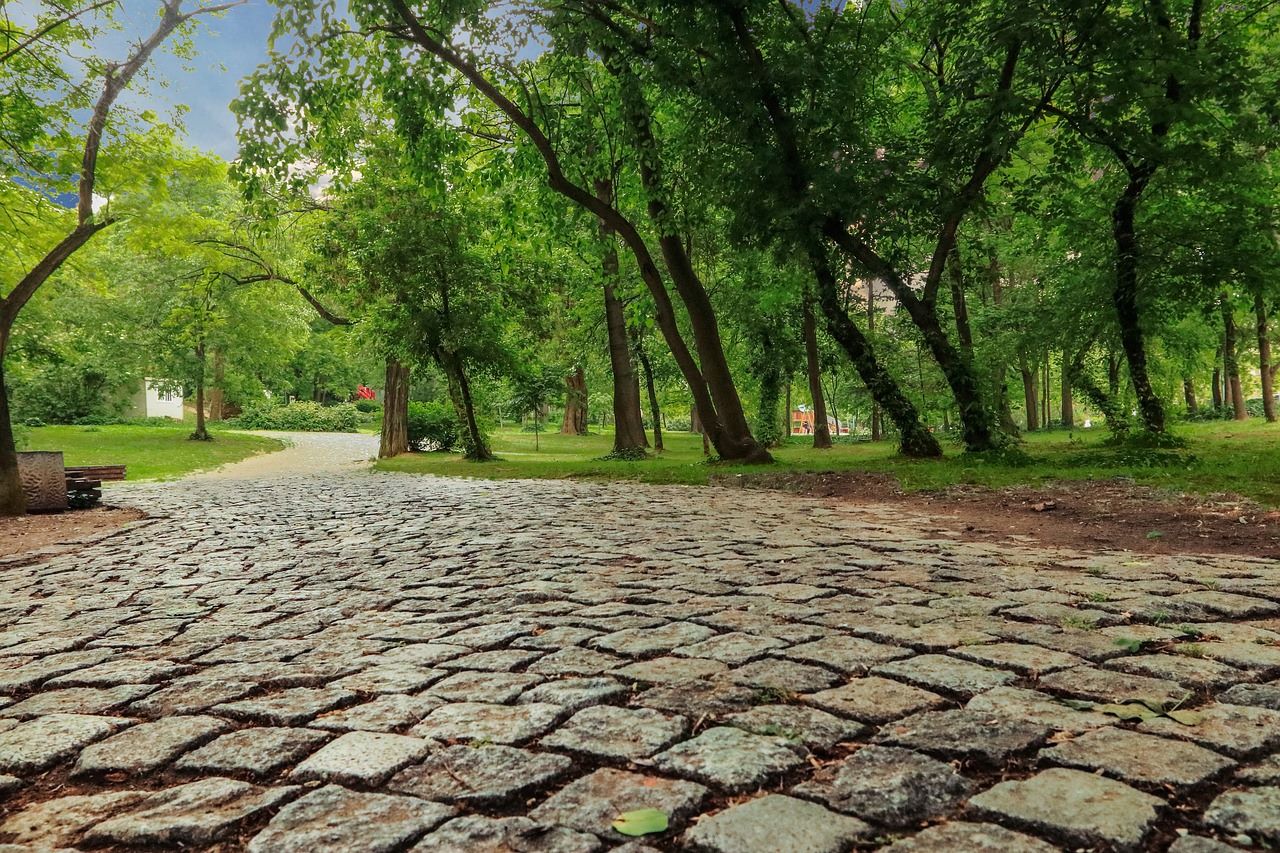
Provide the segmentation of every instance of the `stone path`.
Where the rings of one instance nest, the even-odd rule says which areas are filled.
[[[897,508],[839,507],[766,492],[539,482],[493,482],[347,473],[250,478],[222,477],[132,486],[113,494],[158,516],[150,525],[39,564],[10,568],[0,593],[0,850],[479,851],[570,853],[608,849],[712,852],[1162,850],[1191,853],[1280,846],[1280,569],[1246,558],[1151,558],[957,542]],[[611,828],[619,814],[647,807],[668,815],[668,831],[632,842]],[[1174,715],[1121,720],[1098,706],[1142,699]]]

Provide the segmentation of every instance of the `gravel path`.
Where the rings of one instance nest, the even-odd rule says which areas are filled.
[[[1149,557],[960,542],[938,533],[932,520],[889,507],[839,507],[775,493],[695,488],[453,479],[357,473],[365,437],[317,437],[210,477],[128,487],[113,494],[157,516],[150,525],[10,573],[0,599],[0,851],[70,848],[289,851],[507,851],[561,853],[617,848],[628,840],[611,827],[621,812],[658,808],[671,825],[628,851],[940,851],[1160,850],[1193,853],[1280,844],[1280,570],[1267,561],[1224,557]],[[1129,707],[1125,721],[1098,706],[1140,699],[1172,715]]]

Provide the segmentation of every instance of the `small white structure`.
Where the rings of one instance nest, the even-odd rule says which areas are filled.
[[[168,390],[175,388],[172,382],[148,378],[143,380],[140,386],[129,398],[125,416],[133,418],[142,418],[163,417],[181,421],[184,417],[183,396],[180,390]]]

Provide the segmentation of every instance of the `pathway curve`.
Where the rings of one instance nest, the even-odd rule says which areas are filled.
[[[256,431],[251,434],[278,439],[286,443],[286,448],[273,452],[260,454],[208,471],[192,475],[192,480],[225,479],[266,479],[297,474],[328,475],[353,472],[367,468],[378,452],[379,436],[356,433],[327,433]]]
[[[797,497],[755,491],[296,472],[286,477],[224,477],[132,486],[118,494],[160,516],[151,525],[17,571],[0,588],[0,837],[7,851],[66,848],[292,851],[593,851],[625,845],[612,824],[621,813],[653,807],[669,817],[670,828],[626,850],[775,851],[1048,851],[1058,849],[1216,851],[1280,841],[1280,572],[1264,560],[1096,554],[952,541],[927,520],[890,507],[835,507]],[[1194,713],[1121,720],[1087,704],[1137,700]]]

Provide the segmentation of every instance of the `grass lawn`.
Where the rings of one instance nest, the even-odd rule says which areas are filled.
[[[212,432],[214,440],[209,442],[190,441],[191,426],[141,426],[111,425],[107,426],[50,426],[31,429],[25,450],[62,450],[67,465],[127,464],[129,480],[173,478],[194,471],[213,468],[257,454],[282,449],[283,443],[273,438],[220,431]]]
[[[667,449],[659,456],[636,462],[600,460],[611,449],[612,437],[608,432],[581,437],[544,433],[539,438],[540,450],[534,450],[534,435],[511,429],[498,430],[492,438],[499,462],[470,463],[457,454],[412,454],[378,462],[378,470],[490,478],[573,478],[691,484],[705,484],[714,475],[851,471],[886,473],[896,477],[906,490],[936,489],[959,483],[996,487],[1039,484],[1058,480],[1084,480],[1126,477],[1140,484],[1196,493],[1236,492],[1270,507],[1280,506],[1280,426],[1253,419],[1244,423],[1218,422],[1181,425],[1174,430],[1190,444],[1183,450],[1158,454],[1114,450],[1103,446],[1105,428],[1069,432],[1059,431],[1029,435],[1023,447],[1032,458],[1031,465],[1014,466],[966,456],[957,445],[949,444],[942,460],[908,460],[896,456],[893,442],[841,444],[829,451],[813,451],[807,439],[796,439],[773,452],[778,463],[772,466],[709,464],[703,460],[700,436],[675,432],[664,436]]]

